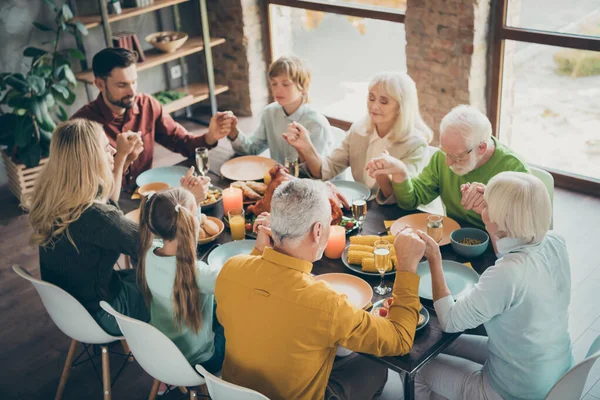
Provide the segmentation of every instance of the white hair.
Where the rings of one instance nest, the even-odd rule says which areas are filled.
[[[385,72],[377,75],[372,78],[368,88],[370,92],[375,86],[380,85],[381,89],[391,98],[398,102],[399,106],[399,113],[391,132],[390,139],[393,141],[402,141],[411,134],[420,134],[428,144],[433,139],[433,132],[423,120],[419,111],[419,104],[417,91],[415,83],[409,75],[403,72]],[[369,115],[367,117],[368,125],[373,129],[373,124]]]
[[[459,105],[451,110],[442,120],[440,124],[440,134],[443,135],[448,129],[452,128],[458,130],[464,138],[468,147],[473,148],[483,142],[487,142],[490,138],[492,134],[492,127],[488,118],[479,110],[469,105]]]
[[[307,179],[293,179],[280,184],[274,191],[271,202],[271,229],[276,239],[280,241],[299,238],[310,232],[315,223],[319,222],[325,226],[330,224],[331,210],[328,194],[328,188],[324,182]]]
[[[491,179],[486,187],[484,198],[487,204],[489,219],[498,225],[499,231],[504,232],[508,237],[522,239],[529,243],[533,243],[541,241],[549,230],[552,216],[552,208],[550,199],[547,189],[540,179],[530,174],[521,172],[502,172]]]

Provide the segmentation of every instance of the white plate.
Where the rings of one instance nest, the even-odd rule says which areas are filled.
[[[136,179],[136,184],[140,187],[147,184],[157,182],[163,182],[169,184],[171,188],[180,186],[180,180],[187,172],[189,168],[181,166],[171,166],[169,167],[159,167],[148,170],[139,175]]]
[[[371,286],[364,280],[356,276],[344,273],[328,273],[315,276],[315,280],[321,280],[329,283],[336,292],[347,295],[350,302],[361,309],[366,307],[371,301],[373,294]]]
[[[240,241],[235,241],[224,244],[217,247],[208,255],[207,262],[211,267],[216,267],[220,268],[232,257],[242,254],[250,254],[256,244],[256,240],[238,240]]]
[[[479,275],[474,269],[458,262],[447,260],[443,260],[442,265],[447,286],[455,299],[469,291],[479,280]],[[419,288],[419,296],[423,298],[433,300],[432,289],[432,282],[429,264],[426,260],[418,264],[417,274],[421,277]]]
[[[335,180],[331,180],[330,182],[335,185],[340,192],[345,196],[350,206],[354,200],[364,199],[368,201],[371,195],[371,192],[368,186],[362,183],[353,181]]]

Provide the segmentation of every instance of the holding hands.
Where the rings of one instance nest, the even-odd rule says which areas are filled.
[[[262,212],[257,218],[254,223],[253,228],[253,232],[257,234],[256,245],[255,247],[261,252],[264,251],[264,247],[273,247],[272,232],[270,226],[270,214],[267,212]]]
[[[123,160],[128,164],[136,160],[143,150],[143,143],[141,137],[141,132],[135,132],[130,131],[119,134],[117,137],[116,146],[117,153],[114,158],[119,158]]]
[[[206,197],[209,190],[210,182],[210,177],[202,177],[194,176],[194,167],[192,166],[180,180],[181,186],[189,191],[193,194],[195,198],[197,203],[204,201]]]
[[[226,111],[224,112],[217,112],[211,119],[209,125],[209,130],[207,134],[207,144],[212,145],[228,135],[232,139],[236,138],[238,133],[237,128],[237,117],[230,111]]]
[[[368,162],[365,168],[369,175],[371,177],[375,179],[379,176],[392,176],[392,181],[396,183],[402,183],[408,178],[408,172],[405,164],[400,160],[390,156],[388,152],[384,151],[382,155],[379,157],[374,158]]]
[[[395,253],[397,260],[397,270],[400,271],[416,273],[418,264],[426,251],[427,246],[423,239],[408,225],[398,233],[394,242]]]
[[[465,210],[472,210],[481,215],[484,209],[487,205],[484,199],[484,195],[486,186],[481,183],[475,182],[461,185],[460,191],[462,195],[461,204]]]
[[[283,133],[282,136],[286,141],[289,144],[297,150],[299,154],[304,154],[313,147],[312,143],[310,139],[310,134],[306,128],[297,122],[293,122],[288,124],[288,128],[287,132]]]

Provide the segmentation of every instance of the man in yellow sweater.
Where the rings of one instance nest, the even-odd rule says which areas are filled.
[[[280,184],[273,194],[270,215],[261,215],[255,224],[258,234],[256,247],[251,255],[233,257],[223,267],[216,281],[215,293],[218,319],[224,327],[227,345],[222,377],[227,381],[259,391],[273,400],[310,399],[370,399],[381,392],[387,378],[387,367],[354,353],[344,358],[336,357],[338,345],[353,351],[383,356],[404,355],[412,348],[419,310],[417,265],[424,253],[425,243],[409,229],[400,233],[394,244],[398,260],[393,295],[394,300],[388,318],[376,317],[352,305],[345,295],[340,295],[323,282],[315,280],[311,275],[312,263],[321,258],[329,235],[331,212],[325,184],[318,181],[298,179]]]

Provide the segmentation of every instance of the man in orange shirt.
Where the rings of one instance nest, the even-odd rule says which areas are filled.
[[[344,358],[336,358],[336,349],[341,346],[353,351],[373,354],[377,356],[394,356],[408,353],[413,344],[419,310],[417,265],[424,253],[425,243],[408,228],[396,238],[397,272],[393,292],[393,303],[387,319],[375,316],[351,304],[345,295],[340,295],[323,282],[315,280],[311,275],[312,263],[321,258],[329,236],[331,213],[325,184],[319,181],[296,179],[281,184],[272,195],[271,214],[262,214],[254,225],[258,232],[257,244],[251,255],[233,257],[223,267],[216,281],[215,292],[218,319],[224,328],[227,344],[222,376],[225,380],[259,391],[271,399],[371,399],[382,391],[387,379],[387,367],[354,353]]]
[[[123,183],[124,187],[131,188],[139,174],[152,167],[155,140],[162,145],[189,158],[193,158],[196,147],[212,148],[216,146],[220,137],[225,136],[218,131],[229,132],[233,119],[228,112],[219,112],[211,118],[208,134],[200,135],[191,134],[181,125],[173,120],[169,113],[165,112],[159,102],[151,95],[136,92],[138,80],[135,54],[127,49],[119,48],[106,48],[97,53],[93,58],[92,65],[96,85],[100,92],[97,99],[87,104],[75,113],[71,118],[83,118],[95,121],[103,125],[106,134],[112,146],[115,147],[117,136],[123,133],[137,132],[141,137],[143,147],[136,148],[137,158],[128,166]]]

